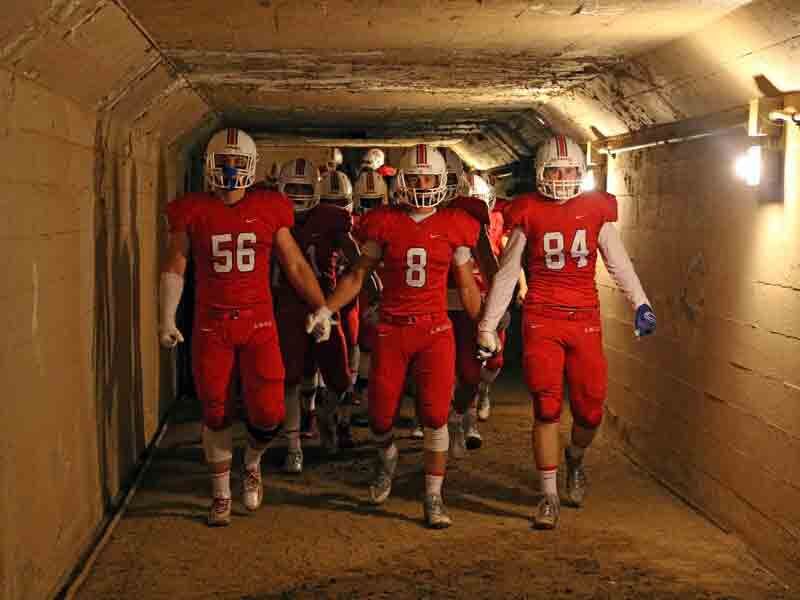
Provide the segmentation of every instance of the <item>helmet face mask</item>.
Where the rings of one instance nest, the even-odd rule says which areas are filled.
[[[347,175],[339,171],[329,171],[321,178],[319,195],[320,202],[337,206],[346,210],[352,213],[353,207],[353,189],[351,184]]]
[[[443,148],[442,151],[446,160],[447,172],[447,202],[453,199],[459,194],[459,187],[462,183],[462,179],[464,175],[464,169],[463,164],[460,158],[454,151],[449,148]]]
[[[396,179],[397,187],[397,201],[406,203],[415,208],[433,208],[445,200],[447,196],[447,170],[445,160],[433,146],[419,145],[407,150],[401,160]]]
[[[206,150],[204,173],[207,184],[212,190],[217,189],[229,191],[247,188],[254,184],[257,159],[257,152],[255,144],[251,137],[241,130],[233,128],[217,131],[209,141]]]
[[[281,167],[278,179],[278,191],[286,195],[292,202],[294,206],[295,213],[299,214],[309,211],[318,205],[320,197],[320,190],[316,167],[312,162],[302,158],[299,158],[286,163]]]
[[[554,136],[544,142],[537,152],[535,165],[537,189],[545,197],[559,201],[566,201],[579,195],[582,191],[582,180],[586,170],[585,156],[579,145],[571,139],[564,136]]]

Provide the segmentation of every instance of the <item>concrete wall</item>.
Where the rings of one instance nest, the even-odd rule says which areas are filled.
[[[118,4],[103,2],[15,2],[0,18],[0,202],[0,251],[4,257],[4,275],[0,280],[0,377],[3,393],[0,412],[0,599],[46,598],[55,594],[87,551],[134,474],[137,461],[155,433],[174,394],[170,357],[158,349],[156,337],[158,258],[165,235],[158,216],[165,202],[182,189],[186,132],[214,121],[206,104],[174,74]]]
[[[716,138],[620,154],[609,162],[608,189],[619,197],[621,233],[657,313],[660,327],[655,337],[637,342],[632,333],[632,311],[603,270],[599,276],[610,377],[607,430],[616,436],[629,454],[713,520],[744,538],[764,561],[789,583],[800,585],[800,323],[796,317],[800,308],[800,197],[797,186],[799,129],[791,125],[788,131],[785,198],[782,202],[733,178],[733,159],[748,146],[746,138]]]

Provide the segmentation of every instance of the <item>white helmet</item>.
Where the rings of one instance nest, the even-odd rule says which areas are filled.
[[[371,148],[362,156],[362,167],[374,170],[377,170],[385,164],[385,155],[382,149],[376,148]]]
[[[211,138],[206,149],[204,174],[209,187],[213,189],[217,188],[227,190],[244,189],[253,185],[255,179],[257,156],[256,146],[252,138],[242,130],[234,128],[228,128],[216,132]],[[234,164],[226,164],[231,156]]]
[[[326,157],[326,165],[329,170],[336,170],[337,167],[343,164],[343,156],[341,150],[337,147],[332,147],[328,149]]]
[[[457,192],[458,195],[477,198],[486,203],[491,211],[494,207],[496,199],[494,189],[486,181],[482,176],[475,172],[471,172],[463,176]]]
[[[558,135],[550,138],[543,143],[537,152],[535,163],[537,186],[538,191],[544,196],[558,200],[568,200],[575,197],[581,193],[581,187],[582,179],[586,171],[586,163],[584,154],[580,146],[570,138]],[[544,174],[547,168],[576,167],[578,171],[576,179],[554,181],[545,179]]]
[[[295,212],[305,212],[315,207],[319,202],[319,180],[316,167],[312,162],[303,158],[297,158],[286,163],[281,167],[278,179],[278,191],[288,196],[293,203]],[[288,185],[292,186],[287,190]]]
[[[448,200],[452,200],[459,193],[458,190],[459,185],[464,183],[462,181],[464,173],[463,163],[458,155],[450,148],[443,148],[442,151],[446,160],[447,170],[447,186]]]
[[[405,202],[414,207],[420,208],[436,206],[446,199],[447,191],[447,170],[445,160],[435,147],[428,145],[421,144],[407,150],[401,158],[396,178],[397,184],[398,202]],[[414,188],[407,185],[406,179],[407,175],[430,175],[436,178],[433,187],[426,189]]]
[[[349,179],[346,174],[340,171],[329,171],[321,177],[319,197],[321,202],[334,205],[352,212],[353,208],[353,188]]]
[[[365,169],[361,173],[356,181],[354,191],[354,196],[356,208],[359,212],[365,213],[374,208],[388,202],[388,191],[384,178],[378,173],[371,169]]]

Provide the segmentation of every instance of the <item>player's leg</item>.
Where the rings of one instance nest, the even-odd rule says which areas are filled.
[[[417,410],[424,427],[424,442],[425,484],[424,511],[426,523],[430,528],[445,528],[450,526],[452,521],[445,508],[442,499],[442,487],[445,476],[449,443],[448,420],[452,392],[455,381],[455,342],[451,323],[447,321],[434,327],[416,325],[417,345],[419,349],[414,358],[414,373],[417,386]]]
[[[222,526],[230,524],[231,504],[230,475],[233,450],[233,444],[229,387],[235,356],[234,347],[224,341],[224,323],[220,321],[206,321],[201,318],[197,322],[192,338],[192,367],[196,391],[203,408],[203,421],[202,438],[205,457],[210,472],[212,485],[212,502],[207,520],[210,526]]]
[[[453,404],[448,423],[450,438],[450,453],[453,458],[460,458],[464,456],[468,445],[466,437],[466,432],[471,430],[474,436],[480,441],[480,435],[477,431],[477,427],[473,425],[469,418],[469,410],[475,394],[480,375],[480,364],[475,357],[476,350],[475,337],[475,323],[468,317],[464,311],[451,311],[449,315],[452,322],[455,341],[455,361],[457,380],[454,393]],[[476,445],[473,439],[472,446],[478,448],[481,444]]]
[[[534,424],[532,434],[533,453],[540,479],[543,497],[538,506],[534,518],[534,526],[543,529],[555,528],[558,521],[560,504],[557,487],[557,474],[560,453],[559,430],[563,390],[563,378],[565,355],[558,321],[526,316],[523,323],[523,366],[527,385],[532,398]]]
[[[302,472],[303,458],[300,433],[302,412],[301,407],[300,390],[304,372],[304,367],[310,355],[311,339],[305,332],[304,325],[305,316],[301,311],[293,310],[279,311],[276,320],[278,328],[280,347],[283,363],[285,367],[285,401],[286,417],[284,423],[284,433],[287,439],[287,454],[284,461],[283,470],[289,473],[298,473]]]
[[[405,333],[402,327],[380,323],[378,327],[372,354],[372,361],[369,381],[368,404],[371,435],[375,443],[377,451],[375,476],[370,485],[369,494],[372,503],[379,504],[387,499],[391,491],[392,480],[397,465],[399,453],[394,441],[393,432],[393,422],[401,399],[409,358],[405,348]]]
[[[582,505],[586,492],[586,479],[583,461],[585,451],[590,446],[601,423],[603,414],[603,407],[607,392],[607,364],[602,345],[601,325],[599,319],[591,322],[579,322],[574,324],[566,353],[566,369],[573,420],[571,443],[565,451],[566,472],[566,502],[576,508]]]
[[[338,427],[337,416],[339,408],[345,401],[351,385],[351,377],[349,368],[346,338],[341,324],[332,326],[330,338],[326,341],[313,346],[314,359],[327,386],[327,390],[318,400],[317,406],[319,417],[321,443],[324,449],[330,453],[336,453],[338,449]]]
[[[504,363],[503,349],[498,354],[487,361],[481,369],[480,382],[478,386],[478,392],[477,405],[476,409],[478,420],[483,421],[488,420],[491,411],[490,390],[491,386],[498,376]],[[502,330],[499,334],[502,346],[504,349],[506,337],[506,330]]]
[[[285,417],[284,384],[285,373],[277,334],[274,322],[265,320],[253,319],[254,329],[248,341],[240,349],[240,367],[248,416],[247,430],[248,434],[244,460],[243,495],[245,507],[249,510],[256,510],[261,504],[263,496],[263,488],[261,478],[261,460],[263,453],[279,432]]]

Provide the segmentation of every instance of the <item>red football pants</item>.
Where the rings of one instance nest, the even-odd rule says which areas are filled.
[[[198,308],[192,338],[192,367],[196,390],[203,407],[203,422],[209,429],[218,430],[231,424],[234,414],[229,387],[238,358],[238,369],[242,385],[242,394],[250,425],[260,429],[271,429],[280,425],[284,418],[284,369],[271,307],[266,304],[234,310],[217,311],[212,309]]]
[[[410,366],[416,382],[417,394],[416,398],[417,414],[424,427],[439,428],[446,425],[455,377],[455,346],[452,325],[445,315],[436,315],[433,319],[407,324],[379,323],[372,358],[368,392],[370,427],[375,434],[383,434],[390,431],[402,396],[407,370]]]
[[[305,309],[301,310],[279,310],[276,317],[280,342],[280,347],[286,372],[285,380],[288,385],[295,385],[301,383],[304,373],[314,373],[318,367],[326,386],[338,394],[344,393],[350,387],[351,377],[348,361],[348,352],[347,345],[341,325],[337,324],[332,326],[330,338],[326,342],[317,343],[305,330],[305,324],[308,313]]]
[[[341,322],[346,341],[348,348],[357,345],[359,337],[360,314],[359,307],[359,300],[357,297],[354,301],[342,308],[340,312],[341,316]]]
[[[597,428],[602,420],[604,403],[607,391],[607,362],[603,351],[600,315],[599,310],[569,312],[543,309],[536,306],[524,309],[523,320],[523,361],[526,383],[533,399],[536,420],[543,422],[557,422],[560,418],[563,394],[563,382],[565,373],[568,385],[573,418],[576,423],[587,428]]]
[[[460,383],[468,385],[478,385],[481,380],[481,362],[476,358],[477,350],[477,322],[469,318],[465,311],[450,311],[449,315],[454,327],[456,350],[456,373]],[[502,351],[485,362],[485,368],[491,370],[499,370],[504,364]],[[501,344],[505,345],[505,330],[499,333]]]

